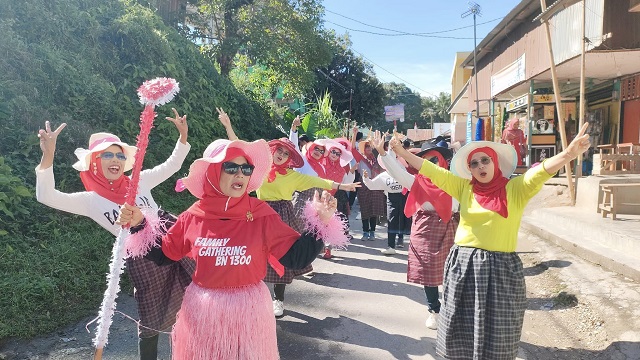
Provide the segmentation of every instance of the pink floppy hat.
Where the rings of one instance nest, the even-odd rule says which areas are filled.
[[[247,192],[253,191],[259,188],[265,180],[272,163],[272,156],[268,145],[266,141],[262,139],[252,142],[248,142],[237,140],[218,139],[211,143],[205,150],[202,158],[195,160],[190,167],[189,174],[182,181],[183,185],[196,197],[201,199],[204,194],[204,185],[207,170],[210,164],[222,162],[226,156],[227,148],[237,148],[246,154],[249,158],[250,163],[255,167],[247,186]]]
[[[132,169],[135,161],[134,157],[137,151],[136,147],[127,144],[121,141],[120,138],[113,134],[109,133],[99,133],[95,133],[90,136],[88,149],[78,148],[73,152],[79,160],[73,164],[73,168],[79,171],[86,171],[90,170],[91,153],[103,151],[112,145],[116,145],[122,148],[123,153],[127,156],[124,167],[124,172],[128,171]]]
[[[301,155],[297,149],[296,149],[294,144],[288,139],[283,137],[284,138],[275,139],[268,142],[268,144],[272,153],[280,146],[284,148],[289,152],[290,166],[292,168],[299,168],[304,165],[304,161]]]
[[[336,148],[341,151],[340,160],[340,165],[344,167],[349,164],[353,157],[352,153],[348,150],[339,142],[335,140],[331,139],[318,139],[313,142],[317,145],[323,146],[325,149],[324,157],[328,157],[329,153],[331,149]]]

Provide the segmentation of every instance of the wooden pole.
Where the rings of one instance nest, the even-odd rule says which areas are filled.
[[[550,64],[554,94],[558,116],[558,123],[561,140],[562,150],[564,151],[568,145],[565,126],[564,112],[562,106],[560,89],[557,76],[554,58],[549,24],[547,19],[542,21],[545,27],[548,48],[549,52]],[[565,168],[569,191],[571,195],[571,204],[575,206],[576,200],[576,193],[575,193],[570,163],[566,163]],[[546,11],[546,7],[545,0],[540,0],[542,12]]]
[[[586,26],[586,0],[582,0],[582,35],[580,40],[581,46],[581,56],[580,79],[580,90],[579,113],[579,123],[578,130],[582,127],[585,117],[585,110],[586,106],[585,101],[585,48]],[[576,172],[576,185],[578,180],[582,175],[582,154],[580,154],[577,159],[576,162],[577,167]]]

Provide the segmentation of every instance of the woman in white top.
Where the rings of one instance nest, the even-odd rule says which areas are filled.
[[[120,207],[124,202],[130,178],[123,173],[132,169],[137,148],[124,143],[115,135],[108,133],[97,133],[90,136],[88,149],[77,149],[75,153],[79,160],[72,166],[78,170],[86,191],[71,193],[63,193],[56,189],[53,168],[53,163],[57,137],[67,124],[62,124],[53,132],[47,120],[44,130],[39,130],[40,145],[43,155],[40,163],[36,170],[36,197],[39,202],[56,209],[90,218],[112,234],[117,235],[121,227],[116,222]],[[138,329],[139,341],[139,355],[141,360],[157,359],[158,330],[165,330],[171,327],[175,321],[175,316],[180,307],[185,288],[190,283],[194,265],[190,260],[183,260],[170,266],[159,267],[152,261],[142,258],[134,259],[128,258],[126,262],[129,275],[135,287],[135,296],[138,306],[140,321]],[[157,212],[160,208],[151,195],[152,189],[179,171],[190,149],[187,139],[188,127],[185,116],[180,117],[174,108],[175,118],[166,118],[174,124],[181,135],[170,157],[163,164],[141,172],[136,205]]]
[[[455,233],[459,223],[459,203],[420,174],[413,176],[397,159],[392,150],[385,151],[382,138],[378,132],[374,137],[374,145],[380,154],[380,158],[388,173],[404,187],[410,190],[404,210],[405,215],[413,218],[412,222],[408,255],[407,281],[423,285],[430,314],[425,325],[432,330],[437,328],[437,319],[441,304],[438,298],[438,286],[443,284],[444,266],[448,253],[454,242]],[[439,166],[447,168],[448,162],[452,157],[451,151],[445,148],[428,146],[423,151],[419,152],[417,156],[436,162]]]

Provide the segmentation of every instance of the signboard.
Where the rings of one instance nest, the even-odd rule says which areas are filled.
[[[533,98],[533,102],[536,103],[555,103],[555,96],[552,94],[545,94],[541,95],[534,95]]]
[[[522,107],[526,107],[528,103],[528,95],[526,94],[519,97],[508,103],[507,103],[505,107],[507,112],[509,112],[513,111]]]
[[[473,139],[472,135],[473,119],[472,112],[468,112],[467,116],[466,131],[466,143],[470,143]]]
[[[523,54],[514,62],[501,70],[491,77],[491,97],[493,97],[505,90],[523,81],[526,79],[525,72],[525,55]]]
[[[552,157],[556,155],[556,145],[546,145],[542,146],[531,146],[532,151],[531,158],[532,163],[540,163],[546,159]]]
[[[404,122],[404,104],[398,104],[390,106],[386,106],[384,107],[385,115],[385,120],[388,122],[397,121]]]

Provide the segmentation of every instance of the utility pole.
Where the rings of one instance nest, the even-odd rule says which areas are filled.
[[[465,18],[470,15],[473,15],[474,29],[474,49],[473,53],[474,61],[474,65],[473,70],[475,82],[475,92],[476,114],[476,118],[480,119],[479,104],[478,84],[477,67],[477,48],[476,25],[476,16],[481,16],[481,6],[474,2],[468,2],[469,7],[468,10],[461,14],[461,18]]]

